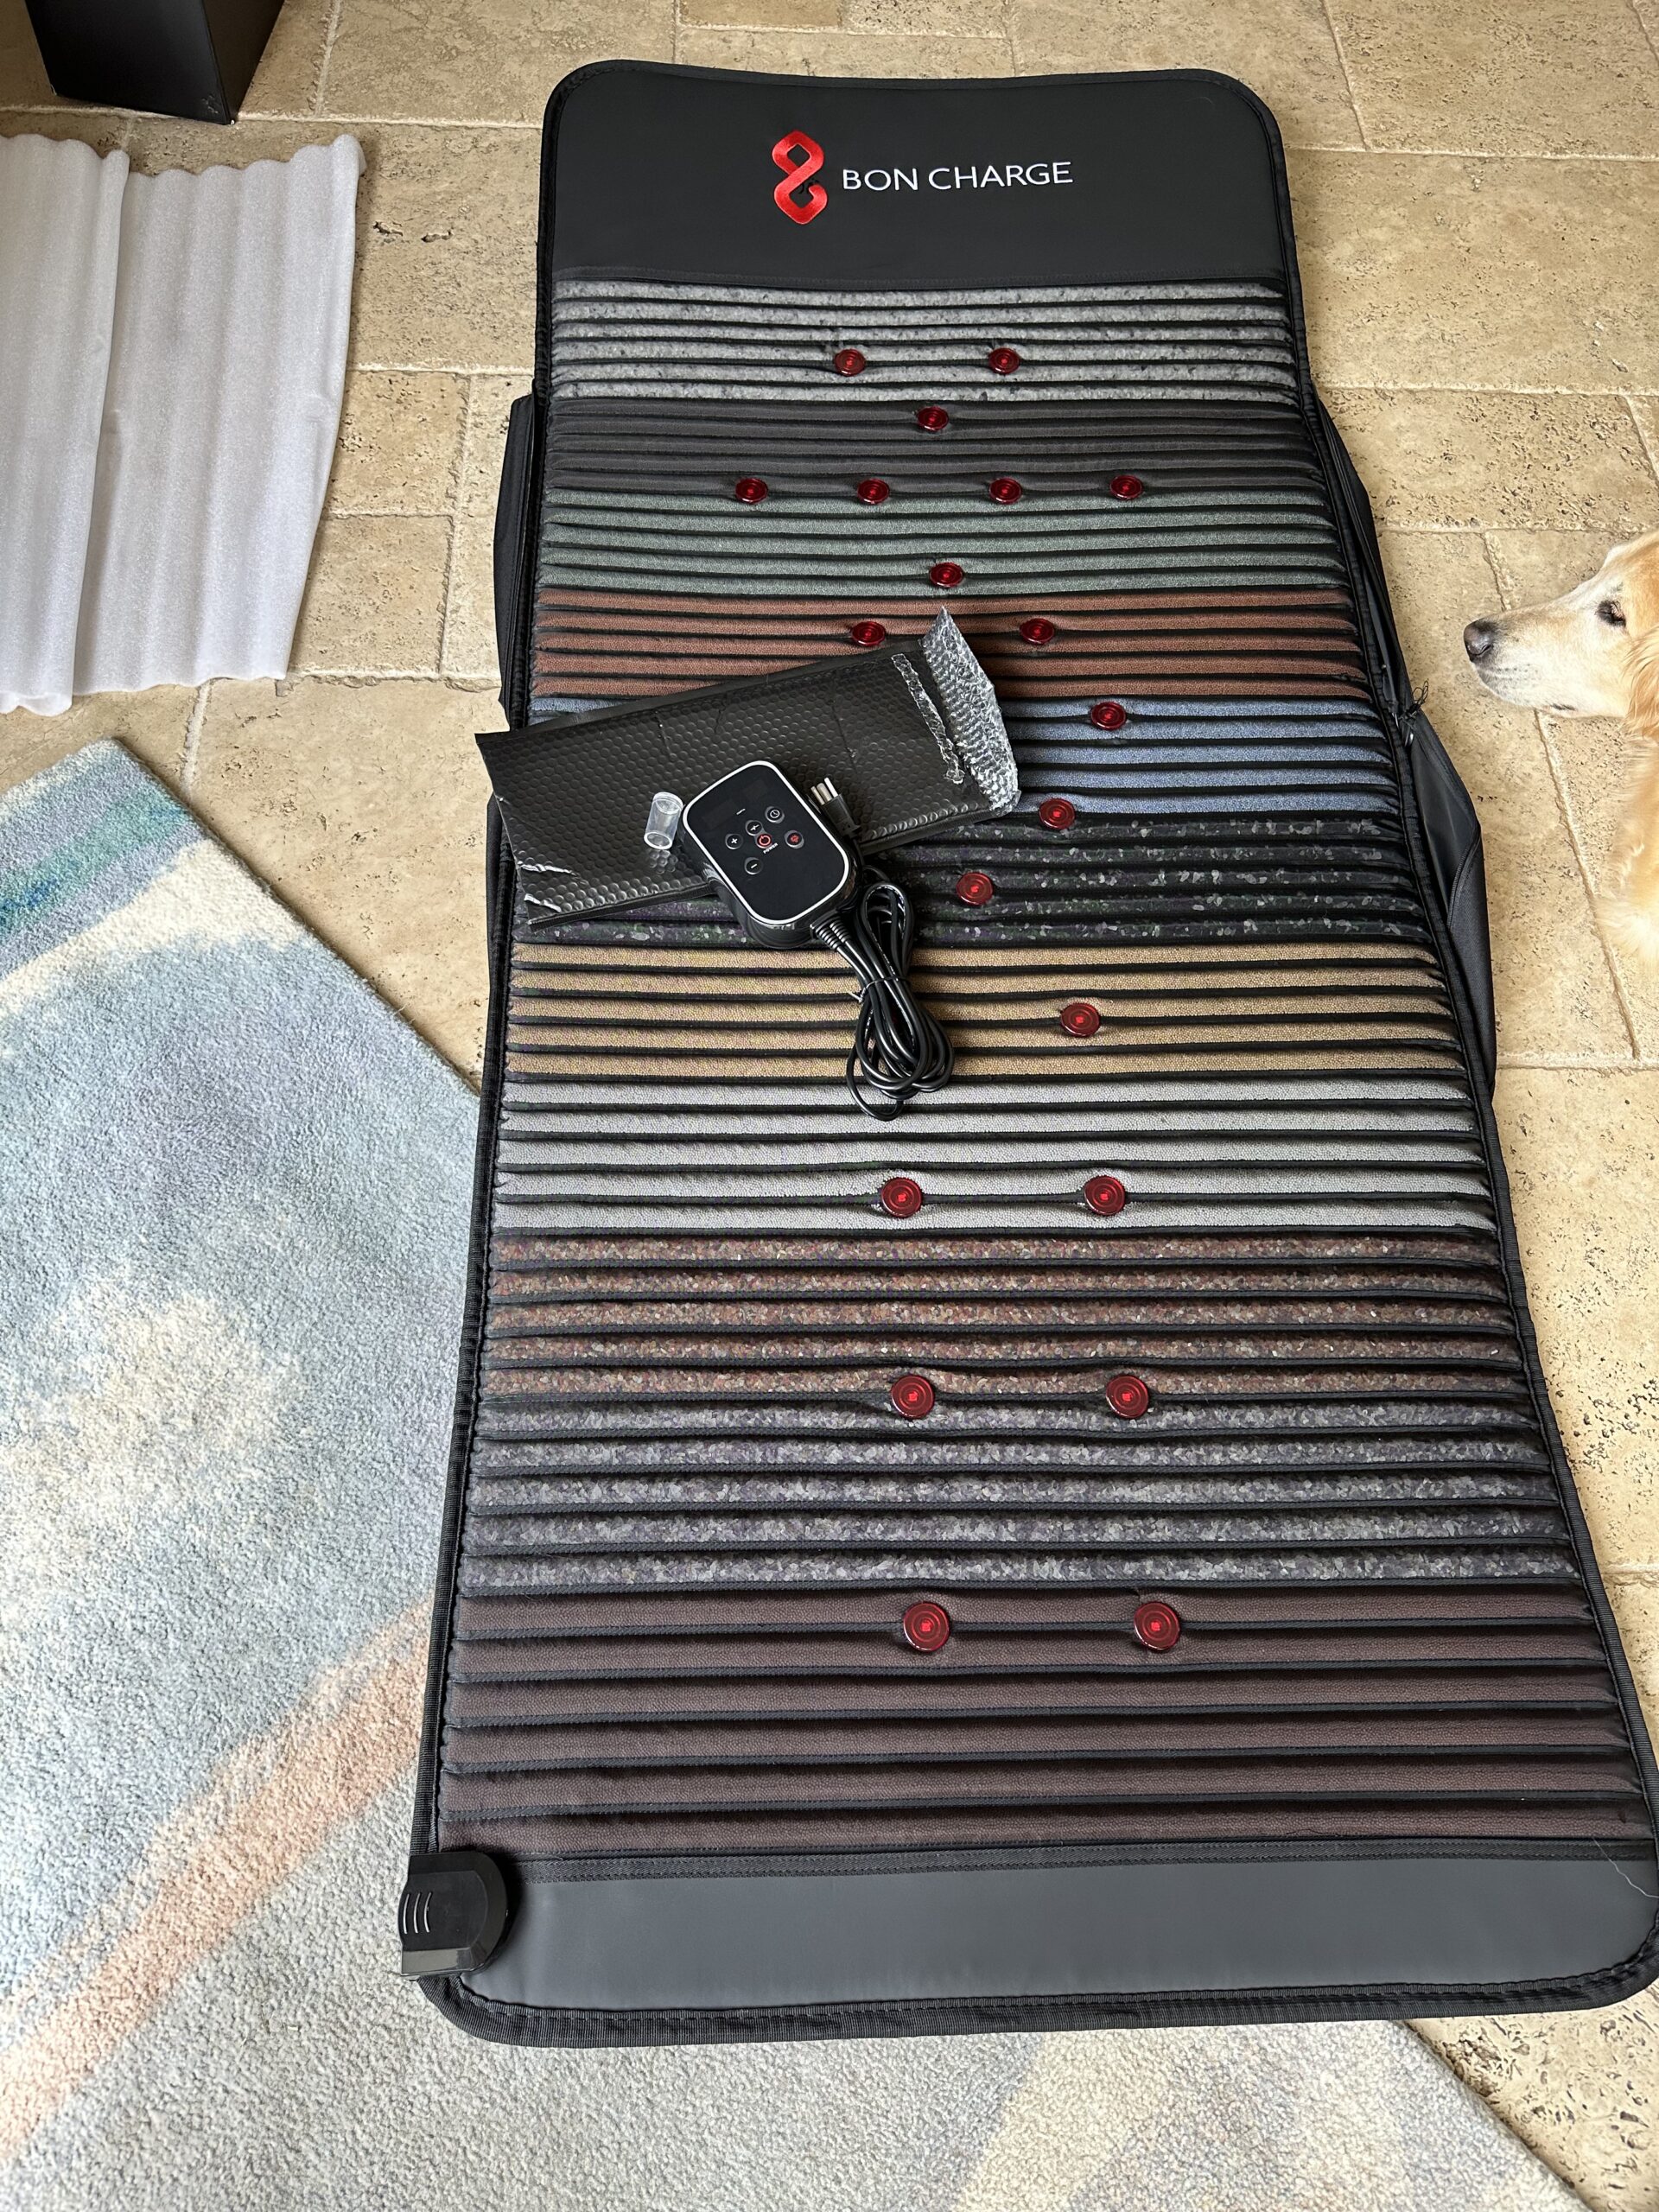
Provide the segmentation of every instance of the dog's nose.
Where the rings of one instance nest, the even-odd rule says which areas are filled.
[[[1478,663],[1488,657],[1496,644],[1498,633],[1497,625],[1491,620],[1482,619],[1472,621],[1465,626],[1463,636],[1466,653],[1471,662]]]

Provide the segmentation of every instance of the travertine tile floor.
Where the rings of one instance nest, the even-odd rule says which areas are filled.
[[[1592,897],[1608,861],[1626,765],[1616,728],[1535,720],[1481,694],[1462,664],[1459,632],[1473,614],[1549,593],[1594,566],[1610,540],[1659,523],[1659,0],[289,0],[238,126],[228,130],[54,105],[18,0],[0,0],[0,126],[125,147],[140,169],[245,162],[352,128],[367,152],[346,418],[289,680],[84,701],[60,720],[0,720],[0,781],[13,781],[95,734],[125,737],[315,926],[466,1071],[477,1067],[483,1009],[480,830],[485,791],[472,733],[497,721],[489,582],[491,517],[506,404],[529,380],[538,118],[548,90],[570,67],[609,54],[795,72],[916,76],[1204,65],[1242,74],[1275,107],[1288,143],[1316,367],[1376,501],[1411,661],[1485,821],[1503,1065],[1498,1099],[1543,1350],[1603,1563],[1653,1713],[1659,1705],[1659,978],[1624,964],[1598,932]],[[1610,2012],[1424,2025],[1433,2043],[1594,2205],[1659,2212],[1659,2006],[1650,1996]]]

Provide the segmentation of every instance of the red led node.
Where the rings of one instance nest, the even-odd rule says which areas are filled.
[[[1113,1216],[1122,1211],[1127,1202],[1127,1189],[1120,1179],[1109,1174],[1102,1174],[1090,1179],[1084,1187],[1084,1201],[1092,1211],[1105,1217]]]
[[[950,1619],[944,1606],[933,1601],[923,1600],[913,1604],[906,1609],[902,1618],[901,1627],[906,1641],[918,1651],[931,1652],[939,1649],[949,1639],[951,1630]]]
[[[1160,1651],[1170,1649],[1180,1639],[1183,1624],[1174,1608],[1163,1601],[1148,1601],[1137,1605],[1132,1617],[1132,1627],[1137,1639],[1145,1649]]]
[[[920,1211],[925,1202],[923,1189],[915,1179],[907,1176],[895,1176],[884,1182],[878,1194],[880,1205],[891,1217],[907,1219]]]
[[[890,1387],[890,1399],[894,1409],[906,1419],[915,1420],[924,1418],[933,1410],[936,1395],[933,1386],[927,1377],[913,1373],[897,1377]]]
[[[1149,1409],[1150,1391],[1143,1379],[1135,1375],[1122,1374],[1111,1376],[1105,1384],[1105,1397],[1113,1412],[1122,1418],[1131,1420],[1139,1419]]]

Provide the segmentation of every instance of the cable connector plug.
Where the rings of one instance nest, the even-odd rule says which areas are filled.
[[[855,847],[858,840],[857,825],[849,807],[832,780],[825,778],[811,787],[810,798],[832,829],[845,840]]]

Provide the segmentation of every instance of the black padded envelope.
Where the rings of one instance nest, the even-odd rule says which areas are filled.
[[[1011,755],[991,688],[949,617],[940,617],[917,644],[680,695],[479,737],[529,919],[573,916],[703,890],[702,880],[675,855],[646,849],[642,835],[653,794],[666,790],[683,800],[756,757],[771,760],[804,792],[829,779],[849,810],[861,850],[870,853],[1008,809],[1019,795]]]
[[[486,1853],[505,1878],[505,1935],[425,1986],[459,2024],[503,2041],[603,2044],[1542,2009],[1610,2002],[1656,1972],[1655,1769],[1539,1371],[1489,1099],[1495,1054],[1478,822],[1402,664],[1366,499],[1311,382],[1278,134],[1243,86],[1201,73],[919,85],[760,78],[619,63],[577,73],[554,96],[544,143],[535,389],[513,409],[496,539],[504,701],[515,724],[910,649],[945,606],[996,687],[1020,789],[1007,811],[943,825],[885,858],[920,916],[912,976],[957,1043],[955,1080],[886,1126],[858,1115],[842,1083],[853,1003],[828,956],[759,953],[705,897],[539,918],[496,825],[491,846],[492,977],[473,1255],[406,1920],[430,1951],[431,1854]]]

